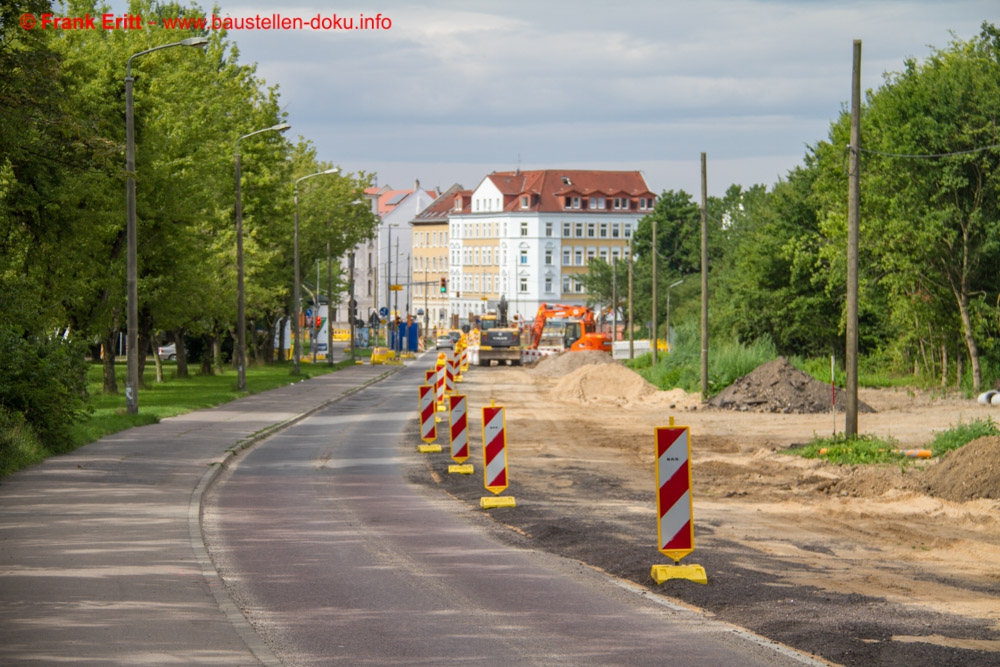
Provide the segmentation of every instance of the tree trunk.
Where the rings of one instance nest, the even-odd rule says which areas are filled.
[[[144,371],[147,360],[149,347],[151,343],[151,339],[148,333],[140,331],[138,337],[138,362],[139,384],[140,388],[147,388],[144,379]]]
[[[967,348],[969,353],[972,368],[973,386],[973,391],[978,394],[980,390],[982,377],[978,349],[973,334],[970,311],[969,313],[967,294],[956,294],[963,326],[963,331]]]
[[[112,329],[105,331],[101,338],[103,349],[102,368],[103,366],[103,392],[109,394],[117,394],[118,390],[115,373],[115,348],[119,331]]]
[[[947,385],[948,364],[947,351],[946,345],[942,343],[941,348],[941,360],[942,358],[941,366],[942,370],[941,375],[941,385],[944,389]]]
[[[956,387],[961,390],[962,385],[963,363],[963,357],[960,350],[956,354],[956,370],[957,374]]]
[[[277,352],[280,361],[284,361],[286,357],[284,353],[285,347],[285,323],[286,319],[284,317],[279,319],[277,323],[278,329],[278,345]]]
[[[164,381],[163,372],[163,365],[159,355],[158,348],[161,342],[158,334],[154,334],[152,337],[153,353],[156,375],[156,383],[161,385]]]
[[[209,352],[215,342],[212,335],[204,335],[203,340],[205,341],[204,350],[201,361],[201,375],[213,375],[212,360],[212,356]]]
[[[220,375],[224,374],[224,366],[222,356],[222,335],[220,334],[212,337],[212,356],[214,360],[215,372]]]
[[[184,338],[185,328],[178,328],[173,331],[176,349],[177,375],[178,378],[188,378],[189,374],[186,349],[184,342]]]

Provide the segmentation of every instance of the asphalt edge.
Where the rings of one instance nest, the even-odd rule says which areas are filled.
[[[189,539],[201,572],[219,607],[233,628],[260,664],[269,667],[279,667],[283,664],[256,632],[242,611],[229,595],[224,583],[212,561],[205,543],[202,525],[204,496],[216,482],[221,474],[239,453],[325,408],[391,376],[404,367],[398,366],[389,369],[377,376],[362,383],[303,412],[264,428],[229,447],[222,458],[209,464],[210,468],[201,478],[192,493],[188,509]]]

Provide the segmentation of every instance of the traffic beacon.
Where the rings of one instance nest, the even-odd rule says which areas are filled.
[[[687,579],[696,583],[707,584],[707,576],[703,567],[699,565],[680,565],[680,560],[694,551],[694,537],[692,507],[690,455],[690,427],[675,426],[673,416],[668,427],[656,427],[655,432],[658,550],[673,560],[675,565],[652,565],[651,576],[659,585],[670,579]]]
[[[507,452],[505,430],[505,409],[491,401],[491,405],[482,409],[482,421],[484,461],[484,484],[486,489],[494,494],[494,497],[481,497],[481,508],[486,509],[516,506],[515,498],[510,496],[498,496],[508,487]]]

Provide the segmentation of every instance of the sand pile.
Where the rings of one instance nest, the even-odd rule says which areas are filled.
[[[552,390],[551,396],[557,400],[584,403],[595,403],[623,405],[655,393],[659,390],[636,373],[620,364],[590,364],[578,368],[562,378]],[[580,355],[584,353],[572,353],[568,356]]]
[[[563,352],[556,355],[551,355],[543,358],[528,371],[534,375],[555,378],[565,376],[582,367],[597,364],[610,364],[615,363],[611,355],[607,353],[598,351],[584,351],[580,352]]]
[[[931,495],[957,502],[984,498],[989,499],[1000,499],[1000,436],[987,436],[975,440],[955,450],[949,451],[938,464],[925,471],[926,491]]]
[[[830,411],[831,397],[830,386],[795,368],[783,356],[762,365],[750,373],[740,378],[709,401],[710,406],[732,410],[779,413],[821,413]],[[836,392],[836,402],[838,410],[843,411],[846,406],[846,397],[839,388]],[[859,402],[859,412],[874,412],[867,404]]]

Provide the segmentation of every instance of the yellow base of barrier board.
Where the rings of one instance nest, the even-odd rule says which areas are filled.
[[[443,412],[447,411],[447,407],[443,404],[439,404],[437,407],[437,409],[439,412]]]
[[[451,474],[474,474],[474,466],[471,464],[460,465],[454,464],[449,466],[447,471]]]
[[[481,509],[487,509],[509,507],[516,507],[516,502],[514,497],[506,496],[497,496],[495,497],[481,497]]]
[[[699,565],[653,565],[651,571],[651,576],[657,584],[661,584],[670,579],[686,579],[696,583],[707,584],[707,575],[703,567]]]
[[[437,453],[442,451],[442,447],[439,445],[428,445],[424,444],[418,446],[418,451],[421,453]]]

